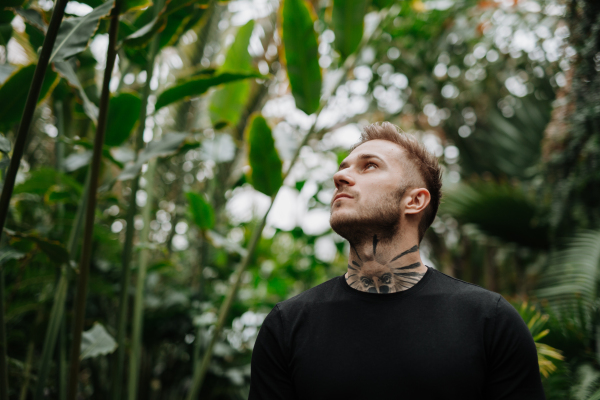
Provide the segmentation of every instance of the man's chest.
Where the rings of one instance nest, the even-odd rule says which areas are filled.
[[[290,363],[292,377],[300,399],[364,399],[385,397],[398,398],[449,398],[476,399],[480,397],[486,370],[485,353],[480,326],[473,321],[454,320],[449,316],[437,315],[392,315],[386,317],[374,314],[355,314],[353,318],[345,318],[338,314],[322,315],[316,320],[300,324],[294,333]]]

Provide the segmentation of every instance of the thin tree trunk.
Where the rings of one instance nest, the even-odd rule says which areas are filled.
[[[91,174],[89,194],[87,200],[85,228],[83,240],[81,260],[79,268],[79,277],[75,302],[72,343],[71,348],[70,365],[67,400],[75,400],[77,392],[79,369],[81,339],[84,326],[85,308],[91,258],[92,242],[96,204],[96,196],[106,124],[110,92],[109,85],[116,57],[116,45],[119,21],[119,14],[120,2],[117,1],[111,13],[111,19],[109,31],[109,41],[106,66],[104,74],[99,114],[91,166]]]
[[[129,202],[126,219],[126,226],[125,239],[122,256],[121,290],[119,304],[119,309],[117,331],[117,353],[114,359],[112,382],[112,399],[117,400],[121,400],[122,392],[123,374],[125,359],[125,340],[127,323],[128,305],[128,298],[131,276],[131,269],[130,265],[133,252],[133,243],[135,231],[134,221],[137,210],[136,196],[139,189],[139,185],[140,175],[138,174],[132,181]],[[142,94],[142,100],[137,132],[135,149],[136,157],[144,145],[143,136],[147,114],[148,98],[151,92],[150,83],[152,79],[154,68],[154,63],[158,50],[158,36],[152,40],[146,66],[147,77]],[[159,5],[155,3],[155,17],[160,9]]]

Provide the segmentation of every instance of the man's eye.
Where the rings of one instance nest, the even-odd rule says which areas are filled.
[[[369,163],[365,166],[365,170],[366,169],[376,168],[377,166],[377,165],[373,163]]]

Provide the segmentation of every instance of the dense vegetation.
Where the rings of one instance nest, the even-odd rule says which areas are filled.
[[[328,226],[328,207],[333,189],[332,175],[365,123],[387,120],[418,136],[444,165],[444,198],[438,216],[421,245],[422,258],[443,272],[501,293],[517,307],[536,340],[542,378],[549,399],[600,399],[600,211],[600,5],[594,0],[320,0],[155,0],[56,0],[3,0],[0,15],[0,399],[246,399],[252,346],[264,317],[276,303],[344,272],[347,244]]]

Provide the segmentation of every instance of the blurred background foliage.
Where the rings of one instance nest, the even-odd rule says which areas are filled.
[[[600,4],[593,0],[342,0],[120,1],[85,0],[68,2],[16,178],[0,246],[0,258],[6,362],[4,399],[68,398],[68,382],[86,399],[246,399],[253,343],[264,317],[275,304],[344,272],[349,247],[328,225],[329,203],[334,189],[332,175],[365,124],[386,120],[419,137],[444,166],[444,198],[438,215],[420,247],[425,262],[445,273],[504,294],[520,312],[536,340],[542,378],[548,399],[600,399],[600,376]],[[50,0],[6,0],[0,10],[0,171],[4,182],[33,74],[55,4]],[[69,373],[68,357],[77,313],[75,293],[87,287],[79,365]],[[90,263],[78,263],[84,232],[93,232]],[[105,114],[107,128],[99,158],[93,158],[94,140]],[[97,197],[93,227],[82,224],[89,195]],[[102,80],[111,51],[117,58],[109,80]],[[115,46],[109,39],[110,21],[119,26]],[[98,188],[89,186],[93,166],[99,170]],[[111,94],[106,106],[100,101],[103,82]],[[80,275],[89,266],[89,284],[82,286]]]

